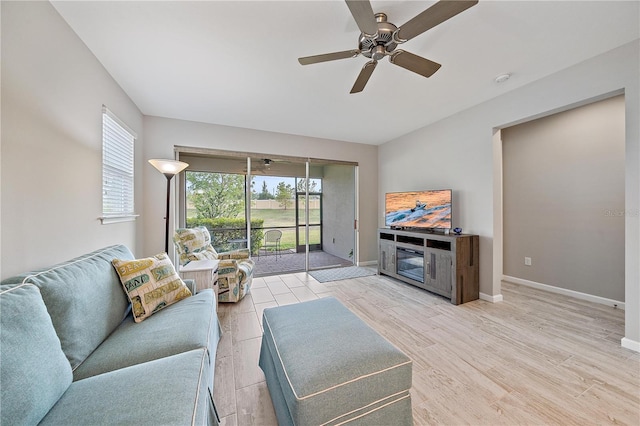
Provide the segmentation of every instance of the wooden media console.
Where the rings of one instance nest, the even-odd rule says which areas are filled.
[[[465,303],[479,298],[479,237],[475,235],[438,234],[426,232],[389,229],[378,229],[378,244],[379,248],[378,273],[384,274],[448,298],[454,304]]]

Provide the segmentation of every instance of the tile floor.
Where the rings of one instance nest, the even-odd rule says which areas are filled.
[[[319,283],[305,273],[254,278],[250,294],[237,304],[220,304],[219,316],[223,332],[216,359],[214,396],[223,425],[248,425],[271,426],[277,423],[263,373],[257,365],[262,336],[261,317],[265,308],[333,295],[386,338],[410,356],[414,362],[413,368],[412,405],[415,425],[442,424],[503,425],[524,424],[566,425],[605,424],[640,424],[640,354],[622,348],[619,341],[624,334],[624,311],[609,307],[503,282],[503,303],[490,303],[479,300],[456,306],[441,297],[386,277],[374,276],[324,283]]]

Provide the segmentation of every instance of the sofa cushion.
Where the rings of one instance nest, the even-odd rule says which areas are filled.
[[[209,411],[211,407],[207,383],[207,378],[212,374],[205,348],[191,351],[110,372],[74,382],[42,421],[40,425],[97,425],[101,424],[124,425],[197,425],[213,424]]]
[[[215,293],[211,290],[203,290],[195,295],[170,306],[142,322],[136,324],[130,315],[74,372],[74,380],[77,380],[118,369],[198,348],[207,348],[211,364],[215,359],[217,346],[220,336],[220,331],[216,312]]]
[[[72,369],[76,368],[123,320],[129,309],[129,303],[120,285],[119,278],[111,264],[112,258],[134,259],[128,247],[117,245],[101,249],[58,265],[39,271],[26,273],[3,281],[2,283],[33,283],[39,288],[64,352],[71,364]]]
[[[210,234],[208,229],[202,226],[191,228],[180,228],[176,230],[173,238],[179,257],[179,261],[182,266],[187,265],[190,261],[218,259],[216,250],[212,247]]]
[[[166,252],[153,257],[133,260],[113,259],[112,263],[116,269],[125,292],[131,302],[134,321],[140,322],[162,309],[173,304],[178,301],[191,296],[191,292],[178,275]]]
[[[37,424],[68,388],[72,379],[71,367],[63,351],[59,340],[38,288],[31,284],[12,285],[0,286],[0,389],[0,425]]]

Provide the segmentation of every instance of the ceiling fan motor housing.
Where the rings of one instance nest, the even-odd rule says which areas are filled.
[[[359,48],[363,56],[377,60],[381,59],[392,52],[397,46],[397,42],[394,42],[393,35],[398,28],[393,24],[387,21],[387,15],[383,13],[377,13],[375,16],[378,27],[378,32],[377,37],[373,38],[366,37],[363,33],[360,34],[359,41]]]

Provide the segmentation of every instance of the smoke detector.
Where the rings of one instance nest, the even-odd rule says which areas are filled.
[[[505,73],[497,76],[494,81],[498,84],[502,83],[508,80],[511,76],[511,74],[507,73]]]

